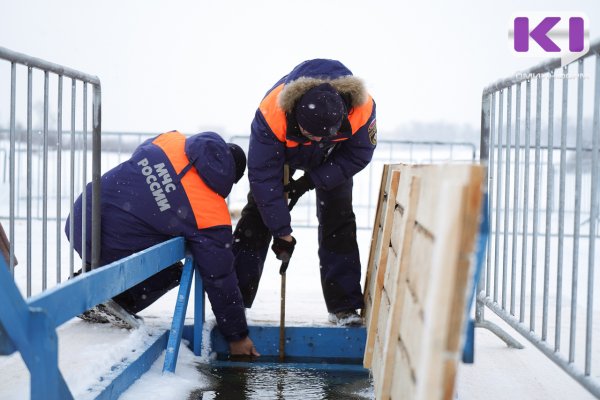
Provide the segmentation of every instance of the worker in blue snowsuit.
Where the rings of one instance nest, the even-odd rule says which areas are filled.
[[[175,130],[147,140],[136,149],[131,158],[103,175],[101,181],[101,244],[100,267],[174,237],[181,236],[185,238],[201,276],[220,330],[229,343],[232,354],[258,355],[249,336],[242,299],[233,265],[231,219],[225,199],[229,194],[234,183],[244,175],[246,160],[243,150],[234,144],[228,144],[215,132],[206,132],[187,137]],[[127,311],[134,314],[148,306],[169,290],[178,285],[182,269],[178,262],[112,299]],[[82,254],[81,232],[82,200],[81,195],[74,204],[74,227],[73,244],[78,253]],[[91,183],[87,187],[86,264],[90,264],[91,246]],[[66,221],[65,231],[68,237],[70,220]]]
[[[362,322],[356,311],[364,306],[360,283],[361,269],[356,234],[356,224],[352,204],[353,177],[370,162],[376,145],[376,118],[375,103],[359,79],[339,61],[322,59],[304,61],[276,83],[263,98],[252,122],[248,158],[250,190],[248,202],[234,231],[234,263],[246,307],[250,307],[254,301],[270,241],[273,236],[272,248],[278,259],[289,260],[297,242],[292,236],[290,210],[304,193],[315,188],[317,200],[318,236],[321,282],[330,321],[345,325],[356,325]],[[284,164],[288,164],[292,173],[301,169],[305,174],[283,187]],[[289,207],[284,196],[287,191],[290,202]]]

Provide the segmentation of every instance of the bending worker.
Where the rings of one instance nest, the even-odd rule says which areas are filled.
[[[233,265],[231,220],[225,199],[229,194],[234,183],[240,180],[246,168],[246,158],[242,149],[234,144],[228,144],[215,132],[206,132],[187,137],[175,130],[147,140],[136,149],[131,158],[104,174],[101,181],[101,243],[100,266],[105,265],[174,237],[183,236],[193,255],[197,270],[201,274],[219,329],[229,343],[231,353],[241,355],[258,355],[249,336],[242,299]],[[178,285],[181,274],[181,263],[176,263],[112,299],[132,315],[147,307],[172,288]],[[78,253],[82,254],[81,232],[82,200],[81,195],[74,204],[74,227],[73,244]],[[91,251],[91,184],[87,184],[86,262],[89,266]],[[70,222],[68,219],[65,229],[69,237]]]
[[[252,123],[248,159],[250,190],[247,203],[234,232],[234,262],[245,305],[249,308],[254,301],[271,238],[274,237],[272,248],[278,259],[287,260],[292,254],[297,243],[292,234],[290,210],[307,190],[316,189],[321,283],[330,321],[342,325],[358,325],[362,322],[356,310],[364,307],[360,283],[361,269],[356,234],[356,224],[352,204],[353,177],[370,162],[376,145],[376,119],[375,104],[362,83],[340,61],[321,59],[304,61],[276,83],[262,100]],[[283,180],[284,164],[288,164],[291,172],[302,169],[304,174],[284,187]],[[290,204],[285,201],[284,192],[288,193]]]

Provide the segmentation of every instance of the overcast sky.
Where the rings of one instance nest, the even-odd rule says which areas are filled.
[[[590,21],[590,38],[600,37],[600,4],[597,0],[489,1],[476,0],[444,1],[327,1],[323,0],[287,1],[190,1],[106,0],[93,2],[80,0],[0,0],[0,46],[75,68],[98,76],[102,83],[103,130],[160,132],[175,129],[190,133],[212,128],[226,135],[246,134],[259,101],[272,84],[303,60],[313,58],[337,58],[364,80],[377,103],[379,131],[386,132],[408,122],[445,122],[470,125],[477,128],[479,124],[481,91],[488,84],[543,60],[517,58],[509,51],[508,30],[512,15],[521,11],[576,11],[586,13]]]

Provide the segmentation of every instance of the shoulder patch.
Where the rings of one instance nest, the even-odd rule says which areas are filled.
[[[368,131],[369,139],[372,145],[376,145],[377,143],[377,132],[376,119],[374,119],[370,124],[368,127]]]

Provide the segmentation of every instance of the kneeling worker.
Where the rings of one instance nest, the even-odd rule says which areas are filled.
[[[227,143],[215,132],[206,132],[187,137],[175,130],[147,140],[136,149],[131,158],[104,174],[101,181],[101,244],[100,265],[103,266],[177,236],[184,237],[193,255],[197,270],[201,274],[219,329],[229,343],[231,355],[259,355],[249,337],[242,298],[233,264],[231,219],[225,199],[244,173],[246,166],[246,156],[239,146]],[[179,284],[182,268],[181,263],[177,263],[111,299],[128,312],[134,314],[147,307],[168,291]],[[74,203],[74,233],[72,237],[74,248],[82,255],[82,196]],[[86,261],[89,266],[91,253],[91,182],[87,187]],[[68,218],[65,229],[69,237],[70,222]]]

